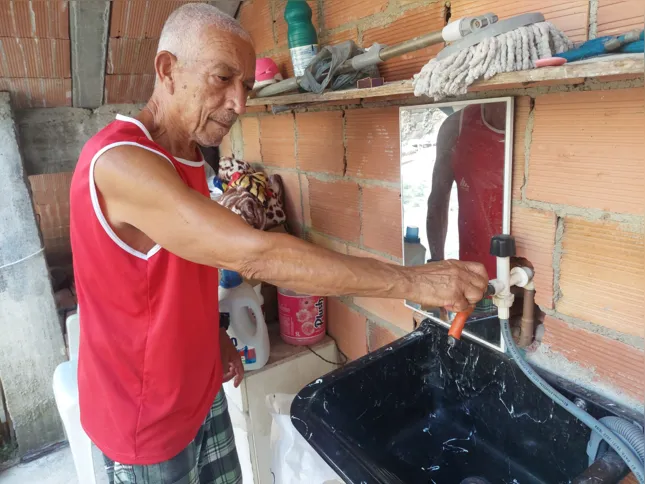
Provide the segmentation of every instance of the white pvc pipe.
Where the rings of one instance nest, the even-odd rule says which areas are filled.
[[[510,311],[509,311],[512,300],[508,303],[509,296],[511,296],[510,289],[510,257],[497,257],[497,280],[501,281],[503,285],[502,291],[496,295],[495,303],[498,307],[498,317],[501,319],[509,319]]]

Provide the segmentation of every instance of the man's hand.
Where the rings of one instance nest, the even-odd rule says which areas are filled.
[[[414,297],[407,297],[424,306],[442,307],[455,312],[462,311],[475,304],[481,300],[488,284],[488,275],[483,265],[478,263],[449,260],[430,263],[422,266],[406,268],[407,272],[412,270],[410,283],[415,287]]]
[[[220,331],[220,353],[224,375],[223,382],[227,382],[234,378],[233,384],[236,389],[242,382],[244,375],[244,369],[241,358],[226,331],[222,328]]]

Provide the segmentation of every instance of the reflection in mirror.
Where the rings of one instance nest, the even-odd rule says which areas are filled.
[[[401,141],[401,182],[402,186],[404,263],[408,266],[449,259],[476,261],[484,265],[491,279],[496,278],[496,259],[489,254],[491,237],[510,231],[510,189],[512,114],[511,98],[401,108],[400,117]],[[463,335],[497,349],[502,348],[497,310],[489,297],[477,305],[466,326]],[[437,322],[449,326],[455,315],[443,308],[423,307],[406,301],[408,306],[418,310]]]

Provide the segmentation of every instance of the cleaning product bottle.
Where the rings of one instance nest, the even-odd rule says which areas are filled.
[[[256,370],[263,367],[267,363],[270,353],[270,346],[267,326],[262,313],[261,304],[256,292],[237,272],[223,270],[221,275],[219,291],[219,312],[228,314],[230,323],[228,333],[232,341],[242,358],[245,370]],[[254,318],[249,317],[252,311]]]
[[[414,226],[407,226],[404,238],[404,266],[416,266],[425,264],[425,257],[426,251],[425,247],[421,244],[419,236],[419,228]]]
[[[305,69],[311,60],[318,52],[319,46],[316,31],[311,20],[312,16],[312,11],[306,0],[288,0],[285,8],[284,17],[288,27],[288,44],[295,76],[303,76]]]

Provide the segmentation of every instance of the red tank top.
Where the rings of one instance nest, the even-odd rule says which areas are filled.
[[[482,107],[475,105],[464,108],[460,122],[460,131],[452,158],[452,167],[457,188],[459,209],[459,230],[460,260],[476,261],[484,264],[490,278],[496,277],[496,259],[489,254],[491,237],[502,233],[505,144],[505,132],[494,128],[484,121]]]
[[[71,240],[81,326],[78,375],[81,418],[82,425],[90,438],[106,455],[119,463],[145,465],[162,462],[176,456],[194,439],[223,383],[219,348],[218,274],[216,269],[184,260],[157,245],[145,254],[133,249],[117,237],[101,212],[93,177],[95,161],[107,150],[123,145],[133,145],[156,153],[171,163],[184,183],[205,196],[209,196],[203,163],[177,159],[154,142],[141,122],[118,115],[116,120],[90,139],[83,148],[73,177],[70,194]]]

